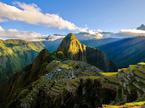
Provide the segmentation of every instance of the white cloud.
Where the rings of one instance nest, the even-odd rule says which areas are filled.
[[[1,2],[0,3],[0,22],[8,21],[10,20],[15,21],[19,21],[24,22],[29,24],[40,25],[46,26],[48,27],[52,27],[60,29],[65,29],[70,30],[74,32],[87,32],[91,34],[94,34],[99,33],[98,31],[89,29],[87,26],[83,28],[84,27],[79,27],[77,26],[73,23],[64,19],[58,15],[56,14],[46,13],[42,12],[42,10],[35,4],[28,4],[17,2],[14,3],[14,5],[9,5],[5,3]]]
[[[0,38],[3,39],[19,39],[29,41],[39,41],[43,40],[43,38],[41,34],[39,33],[33,32],[21,31],[14,29],[4,29],[4,28],[0,26]]]
[[[130,29],[123,29],[119,31],[121,32],[119,33],[121,33],[132,36],[145,36],[145,31],[144,30]]]
[[[78,27],[74,24],[70,22],[55,14],[45,13],[43,13],[39,7],[35,4],[28,5],[28,4],[18,2],[14,3],[17,5],[15,6],[10,5],[0,2],[0,22],[7,20],[21,21],[24,22],[31,24],[45,25],[45,26],[58,28],[60,29],[77,30]]]
[[[80,32],[84,32],[94,35],[99,33],[103,31],[99,29],[97,30],[93,29],[95,30],[91,29],[90,29],[87,27],[84,28],[78,27],[78,31]]]
[[[42,12],[42,10],[35,4],[28,4],[17,2],[16,1],[14,5],[9,5],[2,2],[0,2],[0,22],[9,21],[19,21],[24,22],[29,24],[40,25],[46,26],[48,27],[52,27],[60,29],[65,29],[70,30],[74,32],[85,32],[90,34],[96,38],[101,38],[104,36],[97,30],[92,30],[87,27],[87,24],[85,28],[76,26],[75,24],[71,22],[64,19],[56,14],[46,13]],[[16,38],[26,40],[36,40],[37,37],[38,39],[38,41],[41,36],[41,34],[34,32],[19,31],[15,29],[10,29],[6,30],[1,27],[0,28],[0,39],[1,37],[6,38]],[[88,36],[90,36],[89,34]]]

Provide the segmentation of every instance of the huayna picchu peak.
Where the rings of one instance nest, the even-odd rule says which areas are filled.
[[[70,33],[65,37],[67,39],[65,40],[69,40],[67,41],[76,39],[78,38],[74,35],[76,34]]]
[[[62,41],[60,45],[57,50],[57,52],[62,52],[66,57],[71,59],[74,60],[78,60],[83,61],[96,66],[101,69],[105,71],[114,71],[116,70],[115,66],[108,58],[103,52],[97,49],[89,47],[83,44],[81,44],[81,43],[76,37],[73,33],[69,33]]]
[[[66,57],[68,57],[72,59],[79,59],[85,61],[86,59],[84,54],[86,53],[84,53],[86,50],[86,46],[80,43],[80,42],[76,37],[74,34],[70,33],[62,40],[62,41],[60,45],[57,50],[58,52],[61,51],[63,52]]]

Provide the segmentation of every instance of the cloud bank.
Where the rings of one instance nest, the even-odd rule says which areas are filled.
[[[0,26],[0,38],[3,39],[19,39],[29,41],[42,41],[43,39],[42,35],[39,33],[33,32],[21,31],[14,29],[4,29],[4,28]]]
[[[45,13],[43,13],[39,7],[35,4],[28,5],[28,4],[17,2],[14,4],[17,6],[10,5],[0,2],[0,22],[6,21],[7,20],[20,21],[31,24],[42,25],[49,27],[52,27],[60,29],[76,30],[79,28],[76,25],[71,22],[70,22],[55,14]]]
[[[145,30],[141,30],[133,29],[123,29],[119,31],[121,32],[119,33],[121,33],[132,36],[145,36]]]

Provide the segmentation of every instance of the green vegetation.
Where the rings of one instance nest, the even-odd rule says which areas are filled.
[[[32,62],[32,61],[43,48],[44,47],[42,43],[36,42],[38,43],[34,42],[27,42],[20,40],[5,40],[7,41],[0,40],[0,81],[3,80],[7,79],[13,74],[16,72],[21,71],[23,67],[24,67]]]
[[[115,76],[119,73],[115,72],[101,72],[102,75],[107,76]]]
[[[145,101],[140,101],[142,102],[134,102],[126,103],[123,105],[103,105],[103,108],[133,108],[131,107],[136,108],[137,108],[145,105]]]
[[[79,104],[82,105],[85,101],[85,104],[90,105],[89,101],[94,102],[96,102],[95,105],[98,106],[102,104],[104,108],[124,108],[122,107],[128,108],[134,106],[141,106],[145,105],[145,93],[144,88],[145,77],[144,79],[145,74],[144,74],[140,72],[145,68],[144,64],[140,63],[136,65],[132,65],[127,68],[120,69],[118,72],[107,72],[107,73],[99,71],[96,68],[96,72],[90,71],[91,69],[95,70],[94,67],[83,62],[75,61],[70,60],[62,61],[53,60],[52,62],[48,63],[44,63],[45,65],[42,64],[43,69],[40,71],[46,71],[47,69],[47,73],[43,75],[29,85],[31,87],[25,87],[21,92],[17,92],[17,97],[15,101],[12,100],[9,104],[10,106],[14,103],[20,100],[21,100],[21,105],[26,105],[27,107],[41,104],[41,102],[46,101],[45,105],[47,106],[51,106],[53,108],[59,108],[60,106],[67,103],[66,108],[68,107],[72,108],[68,105],[74,105],[76,102],[75,98],[79,100]],[[97,94],[99,99],[97,101],[92,93],[96,93],[95,94],[99,92],[98,90],[100,90],[100,94]],[[82,90],[84,92],[84,96],[80,94],[77,92]],[[45,98],[40,96],[42,96],[41,92],[45,96]],[[35,102],[39,100],[38,104]],[[61,104],[60,105],[60,100],[63,103]],[[101,104],[100,101],[98,101],[103,100]],[[73,71],[73,75],[72,77],[72,73]],[[137,74],[141,73],[141,75]],[[63,100],[60,99],[62,99],[63,96]],[[68,95],[71,94],[73,95]]]

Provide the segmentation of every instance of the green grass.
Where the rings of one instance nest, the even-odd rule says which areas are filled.
[[[110,76],[115,76],[119,73],[115,72],[101,72],[102,75],[112,77]]]
[[[132,107],[136,108],[138,106],[144,106],[145,105],[145,101],[141,101],[139,102],[134,102],[126,103],[123,105],[103,105],[103,108],[127,108]]]
[[[67,64],[62,64],[64,63],[60,64],[60,67],[66,69],[73,69],[73,67]]]
[[[145,67],[145,62],[141,62],[137,64],[141,65],[144,65]]]
[[[139,106],[144,106],[145,105],[145,101],[140,101],[142,102],[137,102],[125,103],[124,107],[125,106],[126,107]]]

